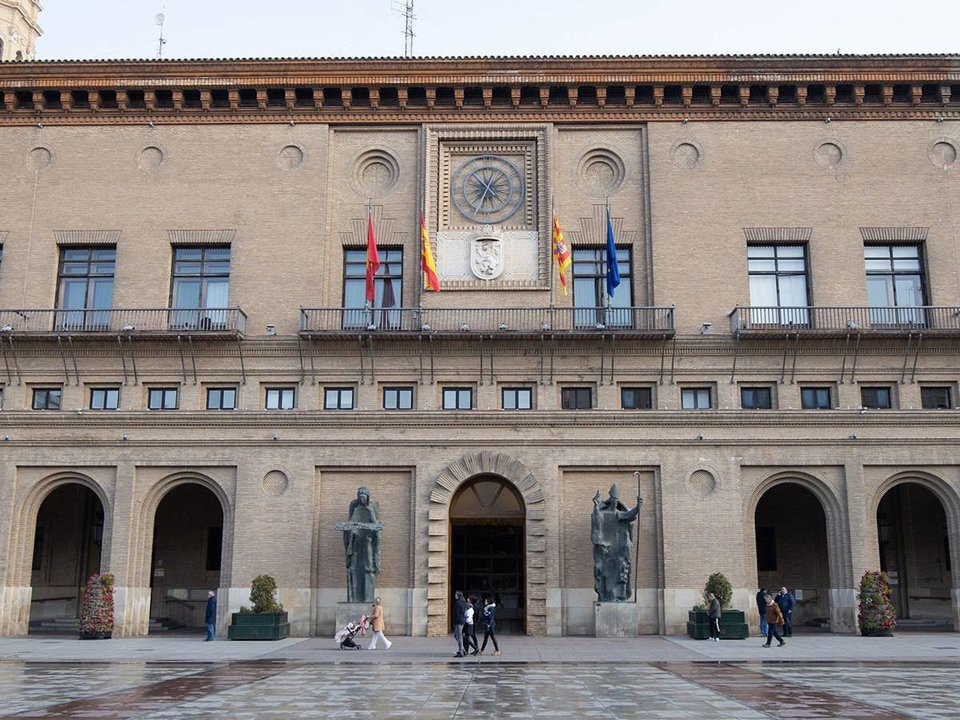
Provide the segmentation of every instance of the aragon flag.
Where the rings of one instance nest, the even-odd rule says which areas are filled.
[[[571,254],[569,246],[565,242],[556,214],[553,215],[553,228],[552,253],[557,265],[560,283],[565,296],[568,292],[566,277],[566,270],[571,263]]]
[[[424,288],[436,292],[440,292],[440,283],[437,275],[425,220],[423,213],[421,213],[420,218],[421,250],[421,265],[424,276]]]

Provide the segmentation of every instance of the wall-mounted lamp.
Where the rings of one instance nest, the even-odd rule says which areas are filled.
[[[279,435],[275,434],[272,437],[273,441],[278,441],[279,439]]]
[[[702,434],[697,434],[695,437],[696,440],[704,440],[704,435]]]
[[[122,436],[122,440],[125,441],[126,441],[130,438],[129,437],[127,434],[123,434]]]
[[[276,336],[276,325],[272,324],[267,324],[265,328],[265,335],[270,336]]]
[[[132,332],[136,330],[135,326],[131,324],[127,324],[122,327],[123,332]]]
[[[0,332],[8,333],[13,331],[14,327],[8,324],[1,327],[0,328]]]
[[[12,439],[12,437],[8,435],[3,437],[5,442],[10,442]]]
[[[710,334],[712,326],[712,322],[703,322],[700,329],[700,334],[703,335]]]
[[[859,439],[858,438],[858,434],[856,433],[851,433],[848,437],[848,439],[853,440]]]
[[[828,117],[825,117],[823,120],[824,123],[828,124],[832,122],[832,118]]]

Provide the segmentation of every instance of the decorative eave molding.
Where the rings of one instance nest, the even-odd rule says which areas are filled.
[[[885,227],[860,227],[860,231],[864,242],[921,242],[926,241],[928,234],[929,227],[893,226],[887,226]]]
[[[170,243],[174,245],[221,245],[230,244],[234,241],[236,233],[236,229],[204,230],[190,230],[180,229],[174,230],[168,229],[167,232]]]
[[[749,228],[743,228],[746,240],[748,242],[782,243],[793,242],[809,242],[812,237],[813,227],[751,227]]]
[[[114,245],[119,242],[122,232],[121,230],[60,230],[54,232],[54,239],[58,245]]]

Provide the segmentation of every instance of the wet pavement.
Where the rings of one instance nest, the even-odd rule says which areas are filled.
[[[960,659],[954,655],[960,635],[946,634],[937,637],[893,639],[885,643],[860,645],[861,638],[834,636],[822,641],[802,639],[792,644],[796,655],[821,654],[817,660],[771,655],[751,642],[701,643],[674,638],[649,638],[626,642],[571,638],[505,638],[505,656],[453,660],[443,639],[397,638],[390,652],[338,652],[322,639],[299,639],[283,643],[201,643],[189,637],[163,639],[164,656],[179,650],[180,660],[145,660],[136,653],[150,647],[151,638],[89,642],[2,638],[0,651],[0,718],[43,718],[47,719],[206,718],[249,720],[336,718],[600,718],[607,720],[626,718],[871,718],[960,718]],[[724,653],[754,655],[746,659],[720,659],[710,656]],[[863,653],[872,650],[872,658],[834,659]]]

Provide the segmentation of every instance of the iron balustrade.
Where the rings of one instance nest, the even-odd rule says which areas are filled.
[[[300,308],[300,332],[305,335],[352,334],[357,332],[471,334],[538,334],[542,333],[597,334],[669,335],[674,333],[674,307],[553,308],[373,308]]]
[[[61,334],[79,335],[116,334],[215,334],[242,335],[245,330],[246,314],[238,308],[176,308],[112,309],[0,309],[0,333],[40,335]]]
[[[778,307],[738,306],[729,314],[732,334],[781,334],[785,332],[817,334],[860,332],[870,334],[908,334],[914,332],[938,334],[960,334],[960,307],[946,306],[877,307],[865,306],[816,306]]]

